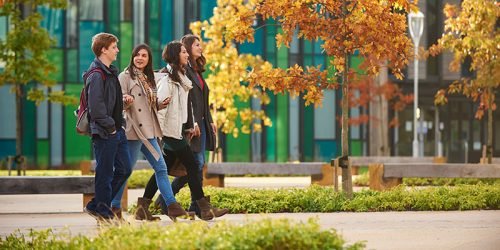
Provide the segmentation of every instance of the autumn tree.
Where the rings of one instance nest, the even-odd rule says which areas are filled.
[[[417,7],[409,1],[397,0],[378,1],[373,0],[342,1],[306,0],[251,0],[247,1],[227,0],[218,1],[234,9],[235,13],[231,23],[226,29],[224,41],[253,42],[255,29],[252,25],[255,19],[260,18],[264,20],[273,19],[282,31],[276,38],[278,46],[283,44],[288,47],[295,33],[301,39],[324,41],[322,47],[326,56],[330,57],[329,68],[323,70],[319,67],[303,67],[295,65],[287,69],[273,68],[269,63],[264,63],[260,69],[254,69],[249,78],[250,86],[260,86],[278,93],[287,92],[295,96],[301,94],[305,100],[306,104],[312,103],[317,104],[321,103],[323,96],[323,90],[336,88],[340,82],[342,90],[342,96],[349,96],[349,84],[355,73],[350,66],[349,57],[356,52],[364,59],[360,67],[370,76],[376,76],[383,62],[387,61],[388,67],[392,69],[392,73],[400,80],[403,76],[401,71],[408,63],[412,44],[406,33],[406,24],[405,13]],[[352,179],[348,162],[348,98],[342,98],[342,148],[341,157],[345,160],[342,166],[348,171],[342,171],[343,190],[350,196],[352,195]],[[336,71],[334,75],[327,74],[332,70]]]
[[[220,127],[222,132],[237,137],[240,132],[247,134],[252,131],[259,132],[262,130],[262,124],[267,127],[272,125],[270,118],[266,116],[263,110],[256,111],[249,108],[238,108],[235,104],[236,97],[239,101],[246,102],[253,98],[259,99],[261,104],[268,104],[270,100],[266,93],[257,87],[250,87],[245,83],[247,73],[249,69],[259,68],[265,61],[259,56],[255,56],[250,54],[239,54],[234,42],[222,39],[232,17],[236,14],[236,10],[228,6],[220,5],[214,9],[213,16],[207,21],[191,23],[190,27],[193,33],[203,38],[204,53],[207,59],[209,73],[206,80],[212,89],[209,102],[213,109],[213,113],[216,124]],[[236,121],[239,119],[241,126],[237,126]]]
[[[460,8],[454,5],[447,4],[444,8],[444,13],[446,18],[443,36],[429,49],[429,53],[434,56],[445,51],[450,51],[454,54],[454,58],[449,66],[451,71],[458,71],[466,58],[470,58],[471,63],[469,70],[474,72],[474,77],[466,77],[454,82],[448,86],[447,90],[439,90],[435,97],[435,104],[443,104],[447,103],[447,94],[462,94],[467,97],[478,103],[478,108],[475,117],[480,120],[483,116],[485,111],[488,112],[488,128],[487,151],[488,164],[492,162],[493,142],[493,113],[496,109],[495,96],[500,86],[500,65],[499,54],[500,34],[499,29],[500,7],[498,1],[492,0],[463,0]]]
[[[25,0],[13,0],[9,1],[2,1],[2,5],[0,9],[0,16],[4,16],[8,18],[9,28],[5,39],[0,39],[0,60],[3,64],[3,69],[0,73],[0,86],[7,85],[12,86],[12,92],[15,93],[16,107],[16,155],[21,157],[22,153],[21,143],[22,139],[21,123],[22,125],[21,107],[22,99],[26,98],[37,103],[47,100],[55,102],[70,103],[76,102],[76,99],[65,95],[63,91],[50,91],[45,95],[45,88],[49,88],[56,83],[47,76],[56,70],[54,65],[49,62],[45,53],[51,47],[54,42],[50,37],[46,29],[41,27],[40,23],[43,18],[41,14],[36,12],[37,7],[46,4],[52,8],[64,8],[66,5],[66,0],[39,0],[35,1]],[[41,87],[32,87],[26,94],[25,90],[28,85],[34,86],[34,83]]]

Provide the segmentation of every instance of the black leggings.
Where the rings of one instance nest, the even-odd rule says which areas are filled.
[[[172,166],[178,157],[182,163],[186,168],[187,173],[188,183],[192,196],[196,201],[204,197],[204,193],[202,189],[201,183],[199,180],[199,173],[197,164],[193,153],[188,145],[176,151],[171,151],[164,149],[164,156],[166,163],[167,167]],[[155,174],[154,173],[149,180],[146,186],[143,198],[153,199],[158,189]]]

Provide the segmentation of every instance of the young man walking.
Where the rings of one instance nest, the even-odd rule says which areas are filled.
[[[95,196],[86,206],[84,210],[92,216],[98,219],[108,220],[114,218],[111,208],[111,203],[112,199],[131,173],[131,163],[127,141],[124,129],[125,125],[125,121],[122,114],[124,101],[129,102],[131,97],[122,95],[121,89],[118,78],[118,69],[110,63],[116,60],[119,50],[117,45],[118,41],[117,37],[111,34],[105,33],[99,33],[92,38],[92,50],[96,57],[88,69],[87,74],[86,84],[88,84],[88,103],[90,123],[90,128],[92,136],[92,142],[96,160],[95,181]]]

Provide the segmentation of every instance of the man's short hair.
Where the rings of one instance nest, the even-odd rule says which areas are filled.
[[[96,57],[98,57],[102,54],[102,50],[103,48],[107,48],[114,42],[119,42],[118,38],[114,35],[109,33],[97,33],[92,39],[92,50]]]

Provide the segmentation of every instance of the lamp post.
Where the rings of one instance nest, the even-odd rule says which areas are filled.
[[[424,20],[424,14],[419,11],[417,12],[413,12],[409,13],[408,17],[408,21],[410,34],[414,43],[414,104],[414,117],[413,126],[414,124],[413,133],[413,157],[419,157],[419,144],[417,134],[417,120],[418,98],[418,57],[417,59],[419,41],[421,36],[423,32]]]

